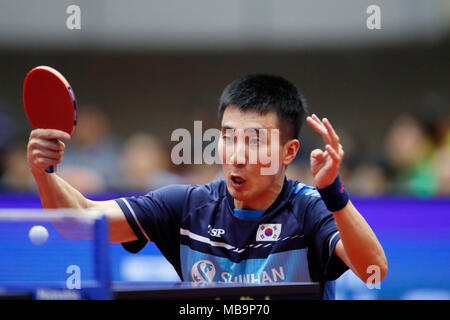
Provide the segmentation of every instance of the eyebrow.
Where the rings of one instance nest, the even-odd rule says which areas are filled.
[[[258,127],[250,127],[252,128],[248,128],[243,131],[253,131],[257,133],[258,135],[261,130],[270,130],[270,129]],[[237,129],[229,126],[222,126],[221,129],[221,131],[230,130],[235,130]]]

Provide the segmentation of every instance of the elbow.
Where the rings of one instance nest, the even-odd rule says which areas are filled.
[[[360,278],[367,284],[365,285],[370,286],[368,287],[375,285],[380,284],[387,274],[388,270],[388,264],[386,259],[382,259],[382,260],[370,265],[366,268],[365,276]]]
[[[380,271],[380,282],[384,279],[387,274],[388,270],[388,262],[384,253],[383,251],[382,254],[379,255],[379,258],[377,264],[379,267]]]
[[[375,254],[373,256],[374,260],[367,268],[367,273],[366,284],[372,283],[377,284],[381,283],[382,280],[386,277],[388,270],[388,262],[383,250],[381,248],[381,251],[379,251]]]

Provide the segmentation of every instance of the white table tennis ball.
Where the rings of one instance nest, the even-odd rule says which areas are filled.
[[[35,225],[29,230],[29,234],[28,235],[31,242],[36,245],[41,245],[45,244],[48,239],[49,235],[49,234],[46,228],[40,225]]]

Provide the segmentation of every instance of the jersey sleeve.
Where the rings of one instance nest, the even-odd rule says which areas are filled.
[[[317,197],[315,200],[311,202],[307,215],[308,219],[305,222],[310,235],[310,248],[309,253],[312,266],[310,267],[311,272],[317,280],[335,280],[349,268],[334,252],[335,247],[340,238],[336,223],[332,214],[326,207],[322,199]]]
[[[188,185],[171,185],[148,193],[144,196],[115,199],[124,213],[127,221],[137,237],[138,240],[121,244],[129,252],[135,253],[139,252],[149,241],[153,241],[157,246],[165,257],[171,262],[175,259],[179,258],[179,232],[182,213],[190,186]]]

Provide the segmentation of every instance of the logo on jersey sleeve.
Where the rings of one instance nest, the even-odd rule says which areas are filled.
[[[281,224],[260,224],[256,235],[256,241],[276,241],[278,240],[281,233]]]
[[[215,267],[214,265],[211,261],[207,260],[200,260],[195,263],[192,267],[191,272],[191,276],[194,282],[212,282],[216,273]]]

